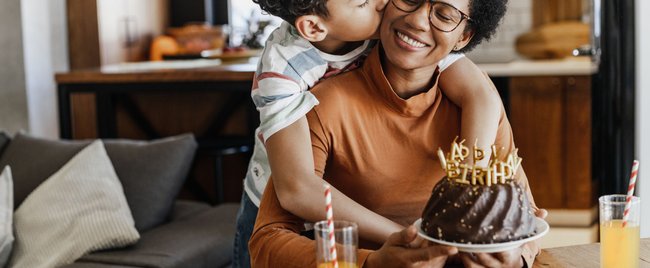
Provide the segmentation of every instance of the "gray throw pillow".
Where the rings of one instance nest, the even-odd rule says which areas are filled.
[[[102,142],[98,140],[82,150],[53,175],[47,179],[29,195],[15,212],[14,220],[15,240],[10,266],[16,268],[24,267],[37,268],[58,267],[72,263],[80,257],[90,252],[107,249],[120,248],[136,243],[140,237],[134,226],[134,220],[128,206],[123,189]]]
[[[0,169],[0,267],[5,267],[9,260],[13,247],[14,238],[13,233],[13,189],[11,171],[10,166]]]
[[[105,147],[117,174],[123,186],[126,198],[134,218],[137,231],[142,232],[157,226],[166,220],[172,207],[173,202],[183,184],[189,170],[197,145],[192,134],[182,135],[148,142],[121,140],[104,140]],[[74,156],[92,141],[56,141],[37,138],[22,134],[17,134],[8,145],[0,159],[0,166],[11,165],[14,181],[14,207],[17,208],[34,189],[58,170]]]

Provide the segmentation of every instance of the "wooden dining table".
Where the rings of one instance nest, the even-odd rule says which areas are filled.
[[[596,268],[600,267],[600,244],[592,244],[572,246],[544,249],[542,250],[541,254],[537,257],[533,266],[534,268],[561,267],[583,267]],[[640,249],[639,256],[640,258],[639,267],[643,268],[646,267],[650,268],[650,238],[646,238],[640,240]]]

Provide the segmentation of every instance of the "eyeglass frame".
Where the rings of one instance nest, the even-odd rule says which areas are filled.
[[[403,12],[408,13],[412,13],[418,10],[427,2],[430,4],[429,9],[428,15],[429,19],[429,23],[435,28],[440,31],[445,32],[452,32],[457,29],[459,25],[463,22],[463,18],[469,22],[473,22],[473,20],[465,13],[454,6],[448,3],[442,1],[430,0],[423,0],[416,8],[411,11],[407,11],[402,9],[403,8],[398,7],[395,1],[403,1],[401,0],[390,0],[394,7]],[[447,31],[441,29],[434,25],[432,21],[432,12],[434,3],[439,3],[450,7],[456,10],[461,14],[461,18],[457,25],[451,30]]]

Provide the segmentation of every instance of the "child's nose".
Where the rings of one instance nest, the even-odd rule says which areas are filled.
[[[391,0],[376,0],[377,2],[377,11],[383,11],[388,3],[389,1],[393,1]]]

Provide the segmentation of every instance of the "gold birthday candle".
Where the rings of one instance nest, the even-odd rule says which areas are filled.
[[[458,171],[459,166],[458,162],[452,161],[448,161],[447,164],[447,170],[446,168],[448,178],[454,178],[458,177],[459,173],[459,169]]]
[[[459,166],[460,172],[459,171],[460,175],[455,181],[459,183],[470,184],[470,181],[467,180],[467,174],[469,167],[468,165],[464,164],[460,164]]]
[[[445,158],[444,153],[441,148],[440,149],[439,147],[437,152],[440,163],[444,171],[448,170],[447,169],[447,163]]]
[[[462,180],[467,181],[467,178],[466,180],[468,173],[468,172],[471,168],[471,167],[465,164],[461,164],[460,166],[461,170],[462,170],[461,175],[464,179]]]
[[[512,169],[512,176],[514,177],[516,173],[520,166],[523,159],[522,158],[518,156],[518,150],[517,148],[508,156],[507,161],[508,165],[510,165]]]
[[[486,157],[485,151],[478,147],[476,140],[472,150],[474,160],[473,166],[462,162],[468,157],[470,152],[468,147],[464,145],[465,139],[457,143],[458,137],[456,137],[450,147],[450,153],[446,154],[438,147],[437,154],[441,164],[449,179],[454,179],[457,183],[492,186],[492,184],[507,183],[508,180],[512,180],[517,170],[521,166],[522,159],[517,155],[518,149],[516,149],[505,157],[505,161],[499,160],[499,151],[495,145],[491,146],[492,150],[490,157],[489,163],[487,167],[481,167],[475,164]],[[502,147],[500,151],[506,149]]]
[[[474,145],[473,152],[474,164],[479,161],[483,159],[484,159],[485,155],[484,156],[484,151],[477,146],[478,140],[477,138]]]
[[[487,182],[484,179],[484,175],[481,169],[475,166],[472,169],[472,184],[475,185],[478,183],[482,185],[486,185],[486,182],[487,184],[488,186],[492,183],[488,181]]]
[[[464,161],[469,155],[469,148],[468,148],[462,144],[466,141],[464,139],[459,143],[456,142],[456,141],[458,137],[457,136],[452,144],[452,148],[451,150],[452,160],[454,160],[460,162]]]
[[[488,167],[484,168],[481,168],[481,170],[483,173],[485,177],[485,179],[488,183],[488,187],[490,184],[489,182],[492,182],[493,184],[497,184],[497,181],[495,180],[493,180],[492,173],[489,171],[492,170]]]
[[[491,148],[491,153],[489,161],[488,166],[491,166],[495,163],[493,162],[498,160],[498,153],[496,149],[496,145],[492,145]]]

